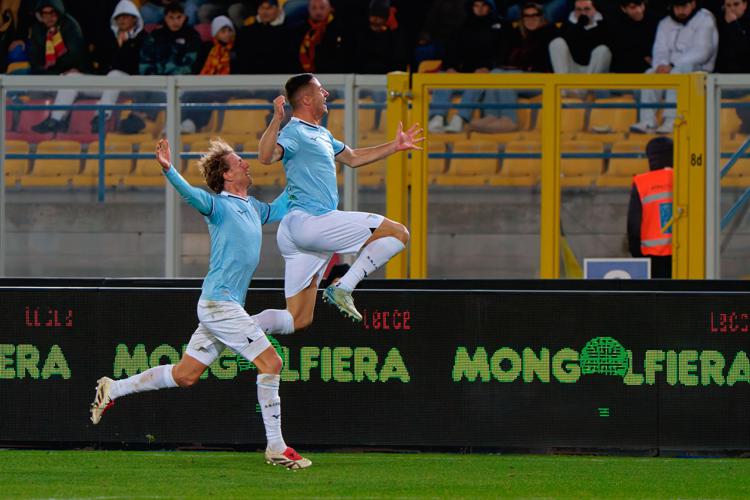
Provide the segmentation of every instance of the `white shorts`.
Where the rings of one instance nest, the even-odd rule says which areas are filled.
[[[285,260],[285,294],[287,298],[294,296],[306,288],[316,274],[319,283],[333,253],[357,253],[385,219],[382,215],[360,212],[340,211],[336,210],[322,215],[312,215],[299,210],[293,210],[284,216],[278,228],[277,241],[279,249]]]
[[[198,316],[200,323],[191,338],[185,352],[206,366],[215,361],[226,347],[239,354],[251,362],[271,345],[265,334],[239,303],[227,301],[217,301],[199,300],[197,309]]]

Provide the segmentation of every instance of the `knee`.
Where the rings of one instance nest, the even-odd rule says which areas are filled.
[[[173,377],[177,385],[182,388],[190,388],[198,382],[200,376],[199,375],[180,373],[177,369],[173,373]]]
[[[564,50],[568,51],[568,47],[567,43],[563,37],[557,37],[550,42],[549,47],[550,52]]]
[[[313,319],[313,313],[306,314],[302,314],[294,316],[294,326],[295,332],[303,331],[308,329],[312,323]]]
[[[267,365],[265,368],[268,373],[276,375],[280,374],[282,370],[283,366],[283,361],[279,355],[274,351],[274,356],[267,360]]]
[[[410,238],[410,234],[408,230],[405,226],[401,224],[397,224],[397,227],[395,237],[401,241],[405,245],[407,244]]]

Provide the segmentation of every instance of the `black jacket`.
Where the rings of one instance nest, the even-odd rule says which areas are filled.
[[[474,16],[472,12],[466,19],[447,51],[443,65],[444,69],[454,69],[460,72],[470,73],[480,68],[492,69],[505,59],[507,48],[505,41],[506,24],[492,14],[481,17]]]
[[[282,74],[291,73],[297,71],[297,66],[294,62],[297,57],[297,53],[292,47],[289,30],[285,24],[276,26],[256,22],[239,30],[235,44],[235,50],[237,54],[237,72],[232,68],[232,73],[251,74]]]
[[[585,66],[589,64],[592,51],[599,45],[604,45],[609,46],[610,42],[608,34],[609,27],[606,21],[602,20],[594,27],[590,29],[586,29],[581,25],[572,23],[567,19],[563,24],[560,31],[560,36],[566,41],[572,57],[577,64]]]
[[[750,73],[750,10],[746,10],[745,14],[742,17],[731,23],[726,23],[723,16],[718,19],[719,41],[719,48],[715,70],[718,73]]]
[[[651,58],[659,18],[648,9],[642,22],[636,22],[626,15],[621,13],[611,25],[611,38],[612,62],[610,71],[614,73],[643,73],[652,66],[644,58]]]
[[[505,67],[517,69],[528,72],[551,72],[552,70],[549,51],[548,47],[551,40],[558,35],[558,31],[555,25],[551,23],[543,26],[533,31],[527,32],[526,38],[523,37],[519,28],[517,27],[512,30],[508,37],[508,51],[507,56],[501,65]]]
[[[59,57],[55,65],[49,68],[45,68],[45,49],[47,29],[41,22],[36,22],[31,29],[29,44],[29,57],[32,74],[44,74],[51,75],[62,74],[74,68],[83,73],[89,73],[91,68],[89,56],[81,29],[76,20],[66,13],[61,0],[39,0],[35,7],[35,12],[39,12],[44,7],[51,7],[57,11],[59,18],[58,25],[61,36],[67,52]]]
[[[356,72],[363,74],[383,74],[393,71],[402,71],[406,69],[408,55],[406,49],[406,43],[400,29],[392,30],[387,30],[383,32],[375,32],[367,28],[360,33],[357,46]]]
[[[322,40],[316,48],[313,73],[347,73],[352,71],[354,66],[354,56],[353,51],[356,40],[350,40],[342,21],[334,15],[334,19],[328,24]],[[310,27],[307,21],[294,31],[291,36],[295,54],[295,72],[303,72],[299,56],[299,49]]]
[[[118,46],[117,40],[112,30],[107,31],[108,36],[102,35],[102,39],[96,44],[94,53],[95,71],[100,74],[105,74],[114,69],[122,71],[130,75],[139,75],[140,52],[144,41],[148,35],[145,31],[140,31],[135,37],[128,40],[121,46]]]

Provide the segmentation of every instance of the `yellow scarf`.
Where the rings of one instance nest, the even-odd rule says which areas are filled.
[[[64,44],[62,37],[56,26],[47,31],[45,43],[45,69],[52,67],[57,63],[57,59],[66,53],[67,49]]]
[[[233,46],[233,42],[224,45],[215,40],[214,39],[214,44],[209,53],[200,74],[203,75],[225,75],[230,74],[230,54]]]

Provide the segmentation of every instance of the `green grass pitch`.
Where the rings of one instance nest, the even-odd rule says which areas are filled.
[[[556,498],[743,498],[750,498],[750,459],[684,459],[583,456],[553,456],[411,453],[407,454],[319,452],[306,454],[313,462],[313,467],[299,472],[266,465],[260,453],[209,452],[49,451],[0,450],[0,498],[108,498],[303,498]]]

